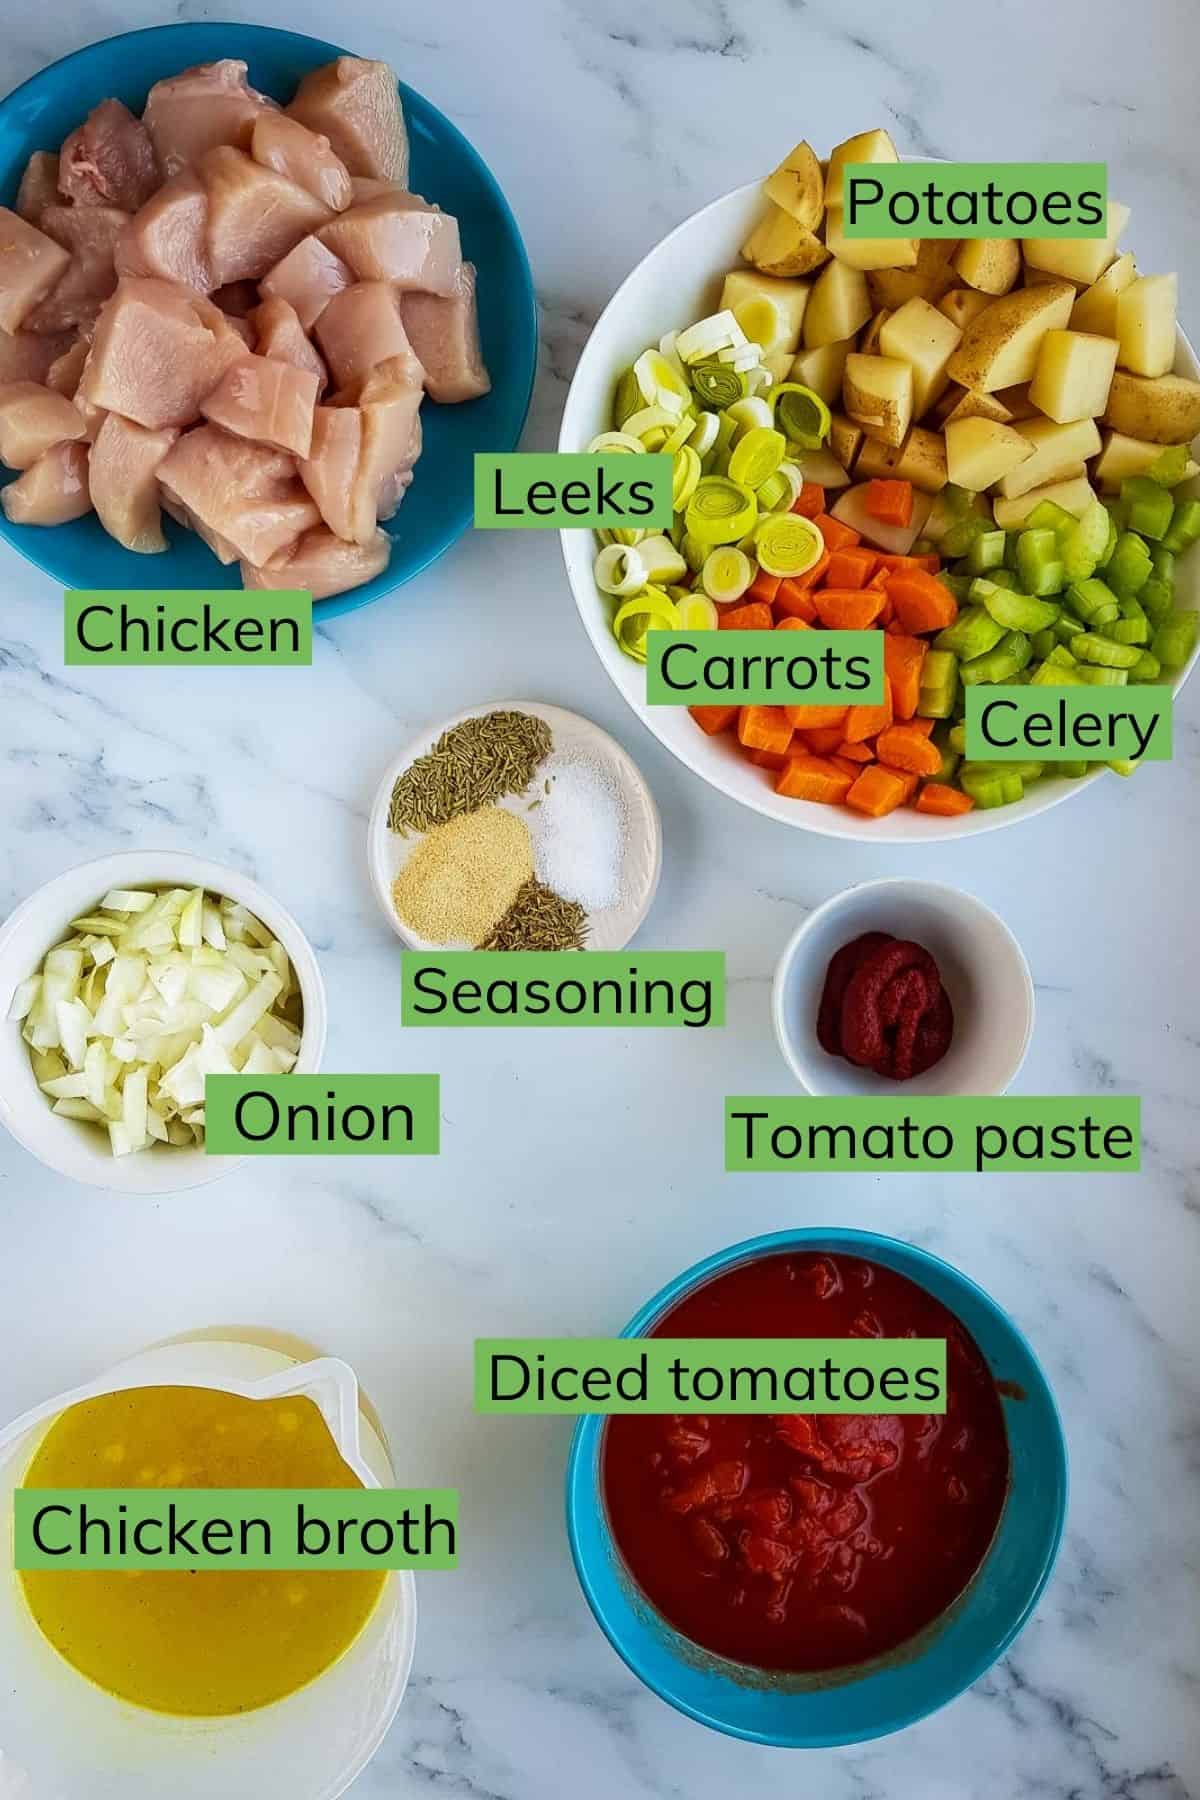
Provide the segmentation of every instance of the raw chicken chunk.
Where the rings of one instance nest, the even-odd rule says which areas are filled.
[[[147,201],[161,182],[155,152],[146,128],[118,99],[107,99],[93,110],[82,125],[63,142],[60,155],[59,187],[62,194],[80,206],[110,206],[133,214]]]
[[[377,178],[351,175],[352,204],[357,205],[371,199],[396,191],[406,191],[404,185]]]
[[[84,421],[70,400],[44,386],[21,380],[0,386],[0,461],[10,469],[27,470],[46,451],[61,442],[82,439],[86,433]]]
[[[157,476],[160,465],[179,435],[173,428],[152,432],[114,413],[107,414],[90,452],[88,481],[91,501],[105,530],[130,551],[149,554],[165,551],[168,545],[162,529]]]
[[[249,280],[237,280],[220,287],[210,295],[213,303],[229,318],[247,318],[259,302],[256,282]]]
[[[47,206],[57,204],[60,198],[58,187],[59,171],[59,157],[54,153],[38,151],[31,156],[22,175],[15,206],[19,215],[34,226],[39,225],[42,212]]]
[[[245,589],[297,590],[310,592],[314,601],[332,596],[368,582],[384,571],[389,561],[391,544],[387,534],[377,530],[366,546],[347,542],[325,528],[318,527],[305,533],[293,548],[273,558],[263,567],[244,562],[240,566]]]
[[[365,544],[369,543],[376,528],[375,512],[357,478],[361,457],[364,418],[357,406],[317,407],[314,417],[310,456],[299,463],[299,475],[327,526],[340,538]]]
[[[207,152],[222,144],[248,149],[256,117],[265,109],[272,109],[275,103],[246,84],[247,63],[228,59],[190,69],[154,85],[149,92],[143,116],[163,177],[170,178],[186,168],[196,166]]]
[[[287,301],[295,310],[304,330],[311,330],[324,308],[334,296],[353,284],[355,276],[348,266],[315,236],[307,236],[261,280],[260,289],[266,297],[277,297]]]
[[[351,174],[381,178],[402,185],[408,180],[408,138],[395,78],[387,64],[345,56],[306,75],[286,111],[312,131],[324,134]]]
[[[209,269],[207,241],[208,197],[205,189],[196,174],[185,171],[163,185],[127,224],[116,249],[115,263],[118,275],[152,277],[179,282],[206,293],[216,286]]]
[[[41,229],[70,252],[71,264],[50,295],[32,311],[26,321],[25,330],[54,333],[77,327],[92,327],[104,301],[114,292],[117,281],[114,259],[116,246],[128,223],[128,215],[116,208],[90,204],[86,206],[58,205],[47,207],[43,213]]]
[[[62,246],[7,208],[0,207],[0,330],[14,334],[22,325],[25,319],[59,282],[69,266],[70,256]]]
[[[80,334],[75,340],[50,366],[45,376],[45,386],[72,399],[77,391],[90,347],[86,336]]]
[[[61,442],[46,451],[15,481],[0,491],[0,503],[10,523],[43,526],[60,525],[82,517],[91,510],[88,483],[88,451],[82,443]]]
[[[463,402],[490,391],[490,380],[482,358],[475,295],[476,273],[473,264],[463,263],[456,292],[451,298],[416,292],[405,294],[401,301],[401,316],[413,349],[425,370],[427,391],[434,400],[443,403]]]
[[[253,353],[256,349],[257,340],[254,328],[249,318],[226,315],[226,321],[229,328],[240,338],[245,349]]]
[[[317,375],[287,362],[252,354],[229,369],[216,389],[203,401],[201,411],[208,420],[237,435],[286,450],[301,458],[309,456],[318,390]]]
[[[262,277],[303,238],[331,217],[330,210],[303,188],[273,170],[264,168],[243,152],[224,145],[207,153],[201,160],[199,172],[209,195],[208,241],[210,265],[217,284]]]
[[[397,189],[355,206],[331,221],[319,233],[322,242],[347,263],[359,280],[389,280],[402,290],[416,289],[452,297],[457,289],[462,259],[457,220],[416,196]]]
[[[58,336],[34,335],[23,331],[15,333],[0,330],[0,383],[21,380],[44,382],[53,364],[71,348],[73,337],[69,332]]]
[[[412,480],[413,468],[421,452],[422,436],[419,411],[423,397],[423,368],[409,351],[378,364],[363,385],[359,404],[363,419],[361,455],[357,477],[375,519],[392,517]]]
[[[326,387],[328,378],[324,362],[306,334],[295,310],[287,301],[276,296],[263,301],[250,316],[256,333],[257,353],[261,356],[274,358],[310,372],[317,378],[319,394]]]
[[[373,281],[355,284],[331,300],[319,317],[314,331],[334,382],[355,397],[357,387],[377,365],[392,356],[410,354],[410,344],[402,322],[399,297],[387,282]]]
[[[219,543],[224,549],[217,552],[222,561],[242,560],[261,565],[293,542],[303,532],[319,522],[319,511],[295,479],[295,460],[285,453],[234,436],[213,425],[205,425],[182,435],[159,467],[159,479],[164,491],[210,543]]]
[[[245,355],[245,344],[215,306],[183,285],[150,279],[124,278],[101,314],[80,387],[80,397],[96,406],[119,413],[150,430],[189,425],[199,416],[200,401],[215,387],[227,369]]]
[[[342,211],[352,203],[351,179],[345,165],[332,149],[328,138],[280,112],[262,112],[255,123],[250,151],[255,161],[283,175],[305,189],[333,211]]]

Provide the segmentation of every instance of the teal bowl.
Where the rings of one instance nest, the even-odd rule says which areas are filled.
[[[424,444],[416,478],[388,529],[394,543],[389,567],[369,584],[315,604],[314,617],[323,621],[363,606],[398,588],[434,562],[469,527],[473,510],[473,457],[476,452],[509,452],[519,441],[531,397],[537,349],[536,307],[528,261],[515,220],[493,176],[467,139],[427,100],[400,82],[410,141],[412,186],[459,219],[464,253],[477,266],[481,342],[493,384],[490,394],[464,405],[423,407]],[[25,162],[35,150],[55,150],[94,105],[112,95],[139,112],[154,82],[192,65],[231,56],[248,62],[251,85],[285,102],[305,73],[347,52],[335,45],[288,31],[240,23],[183,23],[130,32],[89,46],[44,69],[0,102],[0,202],[12,204]],[[0,537],[65,587],[96,589],[215,589],[241,586],[237,566],[222,566],[197,536],[164,519],[169,550],[148,557],[127,551],[106,534],[94,514],[58,528],[14,526],[0,512]]]
[[[749,1239],[699,1262],[662,1289],[627,1326],[622,1336],[642,1336],[687,1293],[717,1274],[761,1256],[791,1252],[845,1254],[876,1262],[905,1276],[940,1300],[970,1331],[1001,1388],[1011,1456],[1011,1485],[992,1546],[964,1595],[918,1638],[877,1660],[815,1677],[765,1675],[701,1651],[655,1614],[624,1568],[606,1521],[600,1478],[603,1419],[590,1415],[576,1426],[568,1464],[566,1506],[571,1554],[588,1603],[612,1646],[636,1675],[661,1698],[700,1723],[732,1736],[781,1748],[826,1748],[874,1739],[904,1728],[935,1711],[973,1684],[1007,1648],[1029,1619],[1051,1574],[1065,1524],[1068,1482],[1065,1438],[1051,1390],[1024,1336],[989,1296],[952,1266],[902,1241],[861,1231],[813,1227]]]

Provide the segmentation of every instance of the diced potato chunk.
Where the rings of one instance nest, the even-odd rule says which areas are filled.
[[[1072,311],[1070,323],[1072,329],[1113,337],[1117,336],[1117,303],[1119,295],[1136,279],[1136,267],[1133,255],[1127,252],[1115,260],[1094,283],[1079,296]]]
[[[936,302],[938,309],[962,331],[991,304],[988,294],[969,288],[953,288]]]
[[[844,204],[843,172],[847,164],[866,163],[895,163],[899,161],[898,153],[888,132],[878,128],[853,136],[834,148],[829,159],[825,185],[825,206],[840,207]]]
[[[830,250],[810,231],[777,205],[771,204],[767,213],[742,246],[742,255],[747,262],[767,274],[783,277],[804,275],[822,266],[829,258]]]
[[[969,417],[948,422],[945,428],[945,440],[948,477],[954,484],[974,492],[981,492],[1010,473],[1020,464],[1034,455],[1034,446],[1014,428],[1001,422],[980,417]]]
[[[843,404],[847,415],[861,425],[866,434],[896,447],[902,443],[912,421],[913,413],[913,370],[908,362],[895,357],[855,354],[848,356],[843,381]]]
[[[865,271],[916,268],[919,248],[918,240],[901,238],[848,238],[845,234],[843,209],[830,207],[826,216],[826,245],[829,252],[852,267]]]
[[[754,270],[738,269],[726,274],[718,309],[731,311],[748,339],[761,345],[766,354],[795,353],[799,347],[802,324],[811,289],[807,282],[768,276]]]
[[[1044,500],[1060,506],[1078,518],[1095,498],[1092,488],[1084,475],[1080,474],[1069,479],[1051,483],[1034,489],[1014,499],[996,498],[993,507],[995,524],[1008,530],[1020,527],[1039,503]]]
[[[1132,437],[1117,431],[1109,431],[1103,434],[1103,446],[1094,468],[1094,477],[1099,488],[1105,493],[1118,493],[1123,480],[1129,477],[1145,474],[1163,453],[1164,448],[1162,444]]]
[[[887,319],[880,332],[880,348],[883,355],[909,362],[913,373],[913,410],[916,417],[921,417],[944,389],[948,382],[947,366],[961,339],[959,328],[925,300],[914,297]]]
[[[1029,392],[1031,402],[1052,420],[1061,423],[1100,416],[1104,411],[1117,358],[1118,346],[1114,339],[1068,330],[1050,330],[1043,337],[1034,375]]]
[[[824,213],[824,182],[819,161],[810,145],[802,140],[788,155],[762,185],[766,196],[809,231],[816,232]]]
[[[1178,278],[1175,273],[1136,278],[1118,294],[1116,335],[1119,343],[1119,361],[1122,367],[1142,376],[1155,377],[1169,373],[1175,362]]]
[[[1003,295],[1015,286],[1021,270],[1021,253],[1016,239],[964,239],[953,258],[954,267],[961,279],[972,288],[993,295]]]
[[[1066,328],[1075,296],[1073,287],[1066,281],[1056,281],[1034,287],[1018,289],[991,302],[967,327],[948,365],[949,376],[968,388],[991,392],[1031,380],[1041,343],[1047,329]]]
[[[865,274],[841,261],[833,260],[827,264],[816,278],[804,317],[803,340],[806,348],[818,348],[852,337],[870,317],[871,305]]]
[[[948,477],[946,444],[941,433],[931,431],[920,426],[913,426],[899,448],[892,448],[874,439],[864,438],[855,469],[856,478],[890,478],[910,481],[914,487],[931,494],[939,492],[946,484]]]
[[[1118,368],[1114,374],[1103,422],[1121,433],[1166,445],[1188,442],[1200,432],[1200,383],[1172,374],[1152,378],[1142,377]]]
[[[1129,219],[1131,209],[1111,200],[1108,204],[1108,231],[1106,237],[1091,239],[1056,238],[1022,240],[1022,249],[1026,264],[1055,276],[1084,284],[1093,284],[1113,260],[1116,244]]]
[[[1100,437],[1094,419],[1090,417],[1063,424],[1048,420],[1029,420],[1014,427],[1033,447],[1034,454],[1023,461],[1000,481],[1000,491],[1004,498],[1017,498],[1034,487],[1066,478],[1080,472],[1083,464],[1100,450]]]
[[[831,406],[840,401],[847,359],[855,347],[853,337],[842,342],[826,345],[818,349],[804,351],[794,359],[789,372],[789,379],[809,387]]]

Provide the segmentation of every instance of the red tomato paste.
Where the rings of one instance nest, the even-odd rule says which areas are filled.
[[[947,1339],[947,1412],[943,1415],[617,1416],[607,1421],[601,1477],[611,1530],[628,1569],[656,1611],[688,1638],[711,1652],[760,1668],[794,1671],[828,1670],[884,1654],[936,1619],[965,1588],[989,1548],[1003,1508],[1009,1476],[1009,1452],[998,1389],[975,1342],[957,1319],[930,1294],[892,1270],[852,1258],[808,1254],[764,1256],[715,1277],[672,1309],[651,1334],[656,1337],[926,1337]]]
[[[954,1030],[953,1011],[932,955],[917,943],[897,940],[888,933],[871,932],[841,947],[829,964],[817,1018],[817,1038],[825,1050],[895,1081],[909,1080],[934,1066],[949,1050]]]

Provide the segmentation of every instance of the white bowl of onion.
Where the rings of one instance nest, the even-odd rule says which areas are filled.
[[[203,1076],[208,1072],[315,1073],[320,1066],[328,1023],[324,987],[313,949],[294,918],[254,882],[233,870],[179,851],[139,851],[108,856],[72,868],[35,891],[0,927],[0,1121],[29,1152],[58,1173],[92,1186],[143,1194],[171,1192],[211,1182],[245,1159],[206,1154],[203,1142]],[[72,954],[49,956],[69,944]]]

